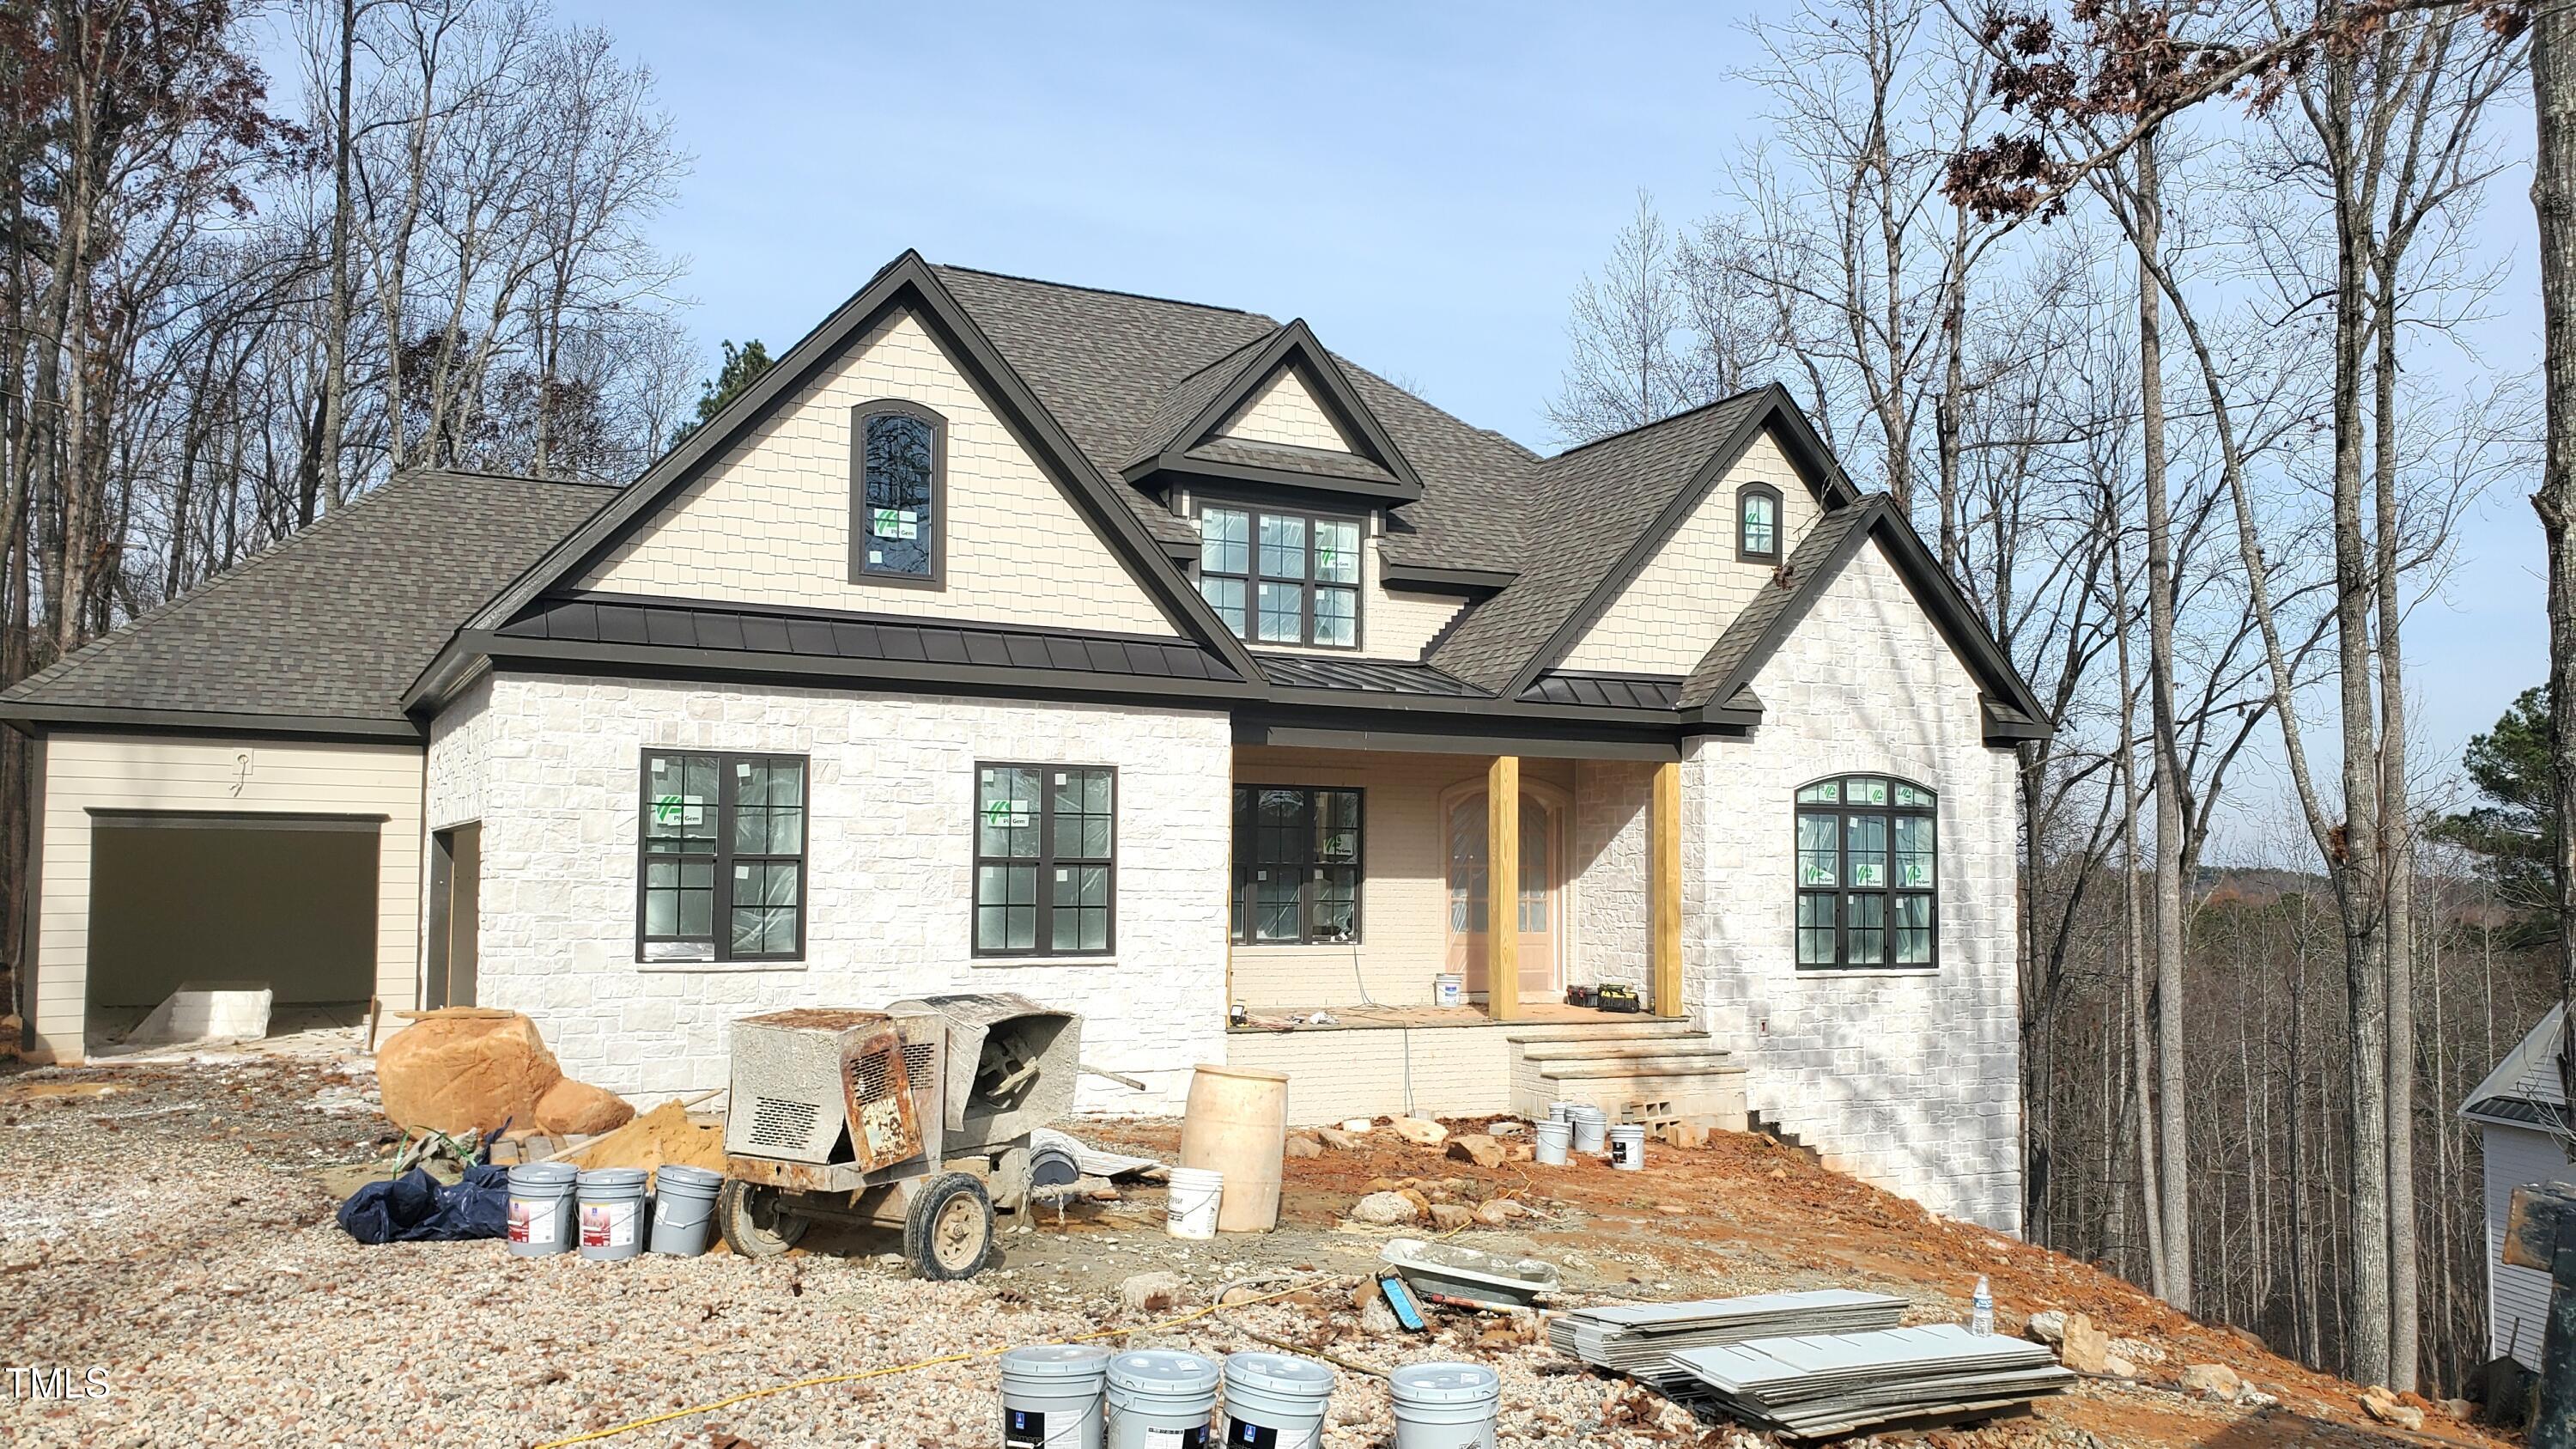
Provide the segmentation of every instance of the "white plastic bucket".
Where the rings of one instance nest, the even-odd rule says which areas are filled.
[[[1608,1127],[1606,1133],[1609,1158],[1612,1166],[1620,1170],[1635,1171],[1642,1170],[1645,1154],[1645,1127],[1641,1124],[1623,1124]]]
[[[1003,1449],[1102,1449],[1104,1438],[1104,1401],[1110,1355],[1107,1350],[1086,1345],[1050,1344],[1014,1349],[1000,1357],[1000,1387]]]
[[[1535,1142],[1532,1159],[1539,1165],[1552,1166],[1564,1166],[1569,1164],[1572,1128],[1569,1122],[1561,1118],[1553,1118],[1535,1125]]]
[[[1173,1449],[1173,1445],[1201,1449],[1209,1443],[1209,1426],[1216,1406],[1221,1370],[1215,1362],[1192,1353],[1162,1350],[1138,1350],[1118,1354],[1108,1363],[1108,1449]]]
[[[724,1181],[722,1173],[680,1164],[666,1164],[655,1171],[650,1251],[661,1254],[689,1256],[701,1255],[708,1249],[714,1204]]]
[[[1597,1156],[1606,1152],[1607,1114],[1597,1107],[1578,1104],[1569,1111],[1568,1120],[1572,1130],[1572,1151]]]
[[[1396,1424],[1395,1449],[1493,1449],[1500,1394],[1500,1378],[1491,1368],[1463,1363],[1424,1363],[1397,1368],[1388,1376]]]
[[[1454,1007],[1462,1004],[1464,987],[1463,975],[1454,973],[1435,974],[1435,1004],[1445,1007]]]
[[[524,1256],[553,1255],[574,1247],[573,1206],[577,1169],[561,1163],[532,1163],[513,1166],[508,1173],[509,1196],[507,1236],[510,1254]]]
[[[1551,1102],[1548,1108],[1548,1120],[1569,1121],[1572,1114],[1581,1104],[1565,1100],[1557,1100]]]
[[[1321,1431],[1336,1377],[1331,1367],[1299,1356],[1247,1350],[1229,1355],[1225,1363],[1225,1444],[1274,1446],[1278,1449],[1321,1449]]]
[[[611,1168],[582,1171],[577,1178],[576,1191],[579,1252],[587,1260],[621,1260],[638,1256],[643,1245],[646,1174],[642,1169]]]
[[[1222,1196],[1223,1175],[1215,1170],[1176,1167],[1169,1171],[1167,1218],[1167,1232],[1174,1237],[1203,1240],[1215,1237]]]

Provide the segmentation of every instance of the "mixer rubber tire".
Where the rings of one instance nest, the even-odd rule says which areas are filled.
[[[724,1242],[732,1251],[749,1259],[780,1255],[800,1241],[811,1220],[785,1210],[785,1191],[737,1179],[728,1179],[720,1190],[716,1206],[717,1225]]]
[[[991,1259],[995,1213],[984,1182],[968,1172],[947,1172],[928,1179],[913,1197],[906,1213],[902,1252],[919,1278],[935,1281],[971,1279]]]

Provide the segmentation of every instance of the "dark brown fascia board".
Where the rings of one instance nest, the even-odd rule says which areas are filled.
[[[1498,592],[1520,577],[1516,571],[1407,564],[1387,560],[1381,550],[1380,580],[1382,587],[1412,591],[1477,595]]]
[[[1779,423],[1784,451],[1813,495],[1828,509],[1853,501],[1858,496],[1783,386],[1775,383],[1766,386],[1745,417],[1584,598],[1500,692],[1507,696],[1518,695],[1563,656],[1709,494],[1767,428]]]
[[[1681,737],[1666,724],[1662,730],[1605,732],[1489,717],[1464,721],[1389,720],[1364,714],[1336,716],[1319,712],[1284,715],[1262,711],[1236,711],[1232,728],[1237,744],[1348,750],[1368,750],[1571,758],[1671,761],[1680,759]]]
[[[1090,462],[916,251],[907,249],[784,354],[777,365],[486,604],[460,633],[489,634],[623,537],[660,502],[841,352],[848,341],[893,307],[908,305],[948,345],[985,400],[1119,554],[1177,624],[1247,677],[1256,673],[1246,652],[1197,594],[1162,564],[1163,550],[1114,490],[1118,486]],[[444,652],[406,696],[405,707],[417,709],[433,697],[424,686],[446,662]]]
[[[1151,479],[1156,487],[1191,486],[1191,479],[1204,479],[1227,483],[1248,483],[1362,498],[1386,504],[1398,504],[1419,500],[1422,490],[1418,484],[1388,483],[1194,457],[1173,451],[1128,467],[1124,476],[1131,485],[1140,485]]]
[[[2053,730],[2043,721],[2027,718],[2006,719],[1998,713],[1996,703],[1990,695],[1980,695],[1983,742],[1990,746],[2007,746],[2025,742],[2045,741],[2053,735]]]
[[[114,733],[173,733],[295,739],[409,743],[424,743],[426,732],[411,721],[327,716],[135,708],[22,702],[0,705],[0,722],[32,738],[48,732],[69,730]]]
[[[1628,727],[1671,730],[1679,718],[1675,711],[1563,705],[1523,700],[1506,701],[1484,696],[1373,694],[1364,706],[1352,700],[1353,691],[1309,687],[1273,685],[1264,696],[1277,704],[1319,709],[1361,709],[1376,715],[1422,714],[1448,716],[1468,716],[1529,723],[1556,722],[1593,727]]]
[[[1193,680],[1000,666],[956,665],[928,661],[862,660],[758,652],[527,638],[479,632],[469,641],[475,651],[497,664],[713,680],[766,679],[885,693],[972,693],[1030,697],[1059,695],[1176,701],[1187,707],[1222,709],[1236,701],[1262,697],[1258,675],[1235,681]]]
[[[1398,478],[1396,495],[1408,501],[1421,497],[1422,483],[1409,461],[1358,395],[1348,378],[1301,317],[1281,327],[1154,457],[1129,466],[1131,480],[1159,470],[1187,472],[1204,469],[1210,465],[1182,457],[1201,442],[1271,374],[1294,357],[1302,360],[1325,394],[1323,401],[1345,428],[1359,436],[1378,463]]]

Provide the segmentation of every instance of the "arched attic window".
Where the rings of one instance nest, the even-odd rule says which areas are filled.
[[[942,580],[947,420],[935,410],[906,400],[884,399],[857,405],[852,410],[851,540],[850,581],[938,586]]]
[[[1738,490],[1738,558],[1743,561],[1776,563],[1781,559],[1782,496],[1777,488],[1765,483],[1747,483]]]

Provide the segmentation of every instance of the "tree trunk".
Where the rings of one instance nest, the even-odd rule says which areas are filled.
[[[2542,523],[2547,548],[2551,753],[2555,811],[2561,820],[2576,820],[2576,7],[2540,6],[2535,9],[2531,32],[2530,64],[2537,134],[2532,196],[2538,225],[2538,269],[2543,310],[2545,453],[2541,484],[2532,501]],[[2561,832],[2556,861],[2560,998],[2576,1020],[2576,829]],[[2558,1066],[2568,1099],[2576,1101],[2576,1033],[2569,1033]]]
[[[335,105],[333,148],[334,206],[330,231],[330,288],[324,338],[324,377],[317,476],[332,508],[345,500],[339,453],[345,425],[347,382],[347,335],[352,313],[349,257],[353,201],[351,180],[353,75],[357,0],[342,0],[339,7],[338,84]]]
[[[2155,937],[2161,1231],[2169,1277],[2163,1299],[2188,1312],[2193,1296],[2183,1003],[2183,848],[2182,770],[2175,720],[2175,595],[2161,365],[2162,299],[2154,267],[2161,243],[2161,201],[2155,142],[2151,136],[2136,146],[2135,243],[2141,260],[2138,273],[2142,459],[2146,511],[2154,797],[2156,806]]]
[[[2375,321],[2374,411],[2376,546],[2376,601],[2379,665],[2381,846],[2386,863],[2382,939],[2387,967],[2386,1117],[2389,1242],[2389,1387],[2402,1393],[2415,1389],[2418,1376],[2419,1293],[2414,1192],[2413,858],[2402,659],[2397,439],[2397,283],[2395,250],[2383,246],[2379,266],[2380,315]]]

